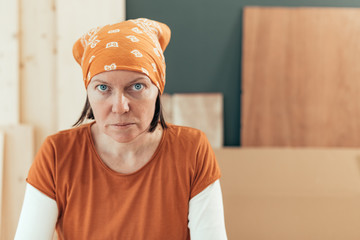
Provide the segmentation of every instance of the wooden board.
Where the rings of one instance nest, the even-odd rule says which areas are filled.
[[[360,232],[358,226],[360,219],[360,183],[359,179],[360,169],[360,149],[300,149],[280,148],[276,149],[266,148],[227,148],[214,150],[222,172],[221,183],[223,194],[226,227],[229,239],[240,239],[255,240],[259,239],[276,240],[281,239],[304,240],[333,240],[342,239],[353,240],[360,239]]]
[[[18,1],[3,1],[0,10],[0,27],[1,31],[0,46],[0,82],[2,87],[0,89],[0,125],[7,124],[15,124],[19,123],[19,56],[19,31],[18,26],[19,20]]]
[[[173,121],[172,113],[173,114],[172,108],[173,110],[172,103],[172,95],[168,94],[162,94],[161,97],[161,101],[163,114],[166,122],[170,123],[174,122]]]
[[[56,104],[57,100],[56,79],[56,55],[55,36],[56,32],[55,23],[55,7],[53,1],[43,0],[35,1],[19,1],[21,14],[20,23],[21,39],[20,43],[21,49],[20,57],[21,65],[21,103],[21,112],[20,121],[35,127],[36,131],[35,138],[35,149],[38,149],[46,136],[52,134],[57,128]]]
[[[2,215],[2,210],[3,188],[3,175],[4,161],[5,151],[4,153],[5,139],[5,135],[1,130],[0,133],[0,234],[2,231],[2,219],[3,213]]]
[[[358,65],[360,61],[360,9],[342,8],[283,8],[249,7],[244,9],[244,25],[242,81],[242,119],[241,140],[243,146],[331,146],[360,147],[360,141],[359,128],[360,104],[359,100],[360,90],[360,73]]]
[[[34,141],[33,128],[25,125],[19,125],[17,126],[12,126],[0,127],[0,131],[5,133],[5,155],[3,169],[3,187],[2,210],[2,214],[1,239],[13,239],[15,234],[17,225],[19,218],[24,197],[26,182],[25,180],[32,162],[34,155]]]
[[[172,120],[174,124],[193,127],[202,130],[206,134],[209,141],[214,148],[218,148],[223,146],[223,97],[221,93],[201,93],[197,94],[174,94],[172,98]]]
[[[57,0],[56,5],[57,13],[56,17],[57,41],[57,90],[58,94],[57,105],[58,128],[63,129],[71,127],[80,115],[82,109],[86,98],[86,91],[82,79],[83,79],[81,69],[72,56],[72,48],[75,41],[92,28],[125,20],[125,0],[105,0],[101,1],[95,0],[81,0],[77,1],[67,0]]]

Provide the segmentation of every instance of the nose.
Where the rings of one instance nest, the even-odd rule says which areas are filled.
[[[117,94],[114,97],[112,105],[112,112],[114,113],[121,114],[125,113],[129,111],[129,101],[127,97],[122,94]]]

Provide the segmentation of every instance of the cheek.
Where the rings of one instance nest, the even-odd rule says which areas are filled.
[[[142,114],[143,118],[150,119],[150,121],[151,121],[153,117],[155,112],[155,108],[156,98],[148,101],[142,102],[144,103],[137,105],[139,106],[138,111]]]
[[[95,103],[97,102],[91,101],[89,100],[90,105],[94,116],[96,120],[100,120],[101,118],[102,113],[101,112],[101,107],[100,109],[99,104]]]
[[[100,97],[95,94],[91,94],[91,92],[88,96],[89,103],[93,112],[93,114],[96,120],[101,120],[102,116],[105,114],[106,108],[106,104],[104,104],[104,102],[101,97]]]
[[[140,112],[142,113],[144,118],[153,118],[155,110],[156,99],[157,99],[159,93],[157,88],[154,86],[152,86],[146,93],[144,96],[143,100],[140,101],[139,104],[137,104],[139,111]]]
[[[90,90],[92,91],[88,91],[88,98],[90,103],[92,104],[96,104],[98,102],[102,101],[103,97],[102,95],[98,93],[94,90]]]
[[[138,106],[138,111],[141,112],[145,115],[145,114],[148,115],[152,115],[154,113],[155,107],[155,102],[149,101],[138,105],[139,107]]]

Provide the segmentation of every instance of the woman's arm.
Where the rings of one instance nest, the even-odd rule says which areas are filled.
[[[58,210],[57,206],[56,201],[47,196],[29,184],[27,184],[26,189],[25,196],[21,213],[15,237],[15,240],[51,240],[53,236],[58,215]]]
[[[226,240],[227,238],[225,227],[224,218],[223,204],[222,199],[222,194],[219,179],[191,199],[189,205],[189,221],[188,226],[190,230],[190,235],[192,240]]]

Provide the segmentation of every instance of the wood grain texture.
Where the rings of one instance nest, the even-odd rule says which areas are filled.
[[[4,149],[5,145],[5,133],[1,131],[0,132],[0,234],[2,231],[2,219],[3,213],[2,215],[3,191],[3,184],[4,186],[3,177],[4,161],[5,153]],[[1,233],[0,235],[1,237]]]
[[[32,127],[25,125],[14,125],[12,126],[4,126],[0,127],[0,131],[5,132],[5,150],[3,170],[3,195],[2,214],[1,239],[13,239],[15,234],[17,225],[19,218],[24,197],[26,182],[25,180],[34,157],[34,136]]]
[[[172,116],[173,112],[172,101],[172,96],[173,95],[164,93],[164,94],[161,95],[161,99],[162,109],[165,121],[169,123],[171,123],[173,122],[173,118]]]
[[[0,46],[0,81],[1,85],[0,90],[0,125],[9,124],[15,124],[19,123],[19,56],[19,30],[18,26],[19,20],[18,1],[4,1],[1,3],[0,14],[0,27],[1,31]]]
[[[24,0],[20,0],[20,11],[21,15],[20,22],[20,33],[21,31],[20,46],[21,50],[20,55],[21,68],[20,75],[20,89],[21,93],[20,110],[21,110],[20,119],[21,123],[29,124],[35,127],[35,149],[39,149],[46,136],[52,134],[57,128],[56,104],[57,100],[56,79],[56,63],[55,65],[56,55],[55,36],[56,32],[55,23],[55,7],[53,1],[45,0],[30,1]]]
[[[244,10],[243,68],[242,77],[242,119],[241,140],[243,146],[273,146],[356,147],[360,147],[360,124],[358,120],[360,116],[360,70],[359,66],[360,58],[360,9],[342,8],[274,8],[249,7]]]
[[[200,93],[196,94],[173,94],[172,99],[172,120],[174,124],[178,125],[187,126],[199,129],[203,131],[206,135],[209,141],[213,148],[218,148],[223,146],[223,97],[221,93]]]
[[[226,226],[229,239],[238,239],[257,240],[261,239],[274,240],[284,239],[299,240],[333,240],[342,239],[353,240],[360,239],[360,233],[358,225],[360,218],[360,183],[359,179],[360,171],[360,150],[343,148],[333,149],[293,148],[226,148],[214,150],[222,172],[220,182],[222,187]]]
[[[57,42],[57,79],[56,86],[58,94],[57,105],[58,129],[62,129],[69,128],[79,117],[86,98],[86,93],[83,81],[81,68],[74,59],[72,55],[72,49],[74,42],[86,32],[95,27],[117,22],[125,20],[125,0],[105,0],[101,1],[93,0],[81,0],[77,1],[67,0],[56,0],[56,4],[57,14],[56,18]]]

